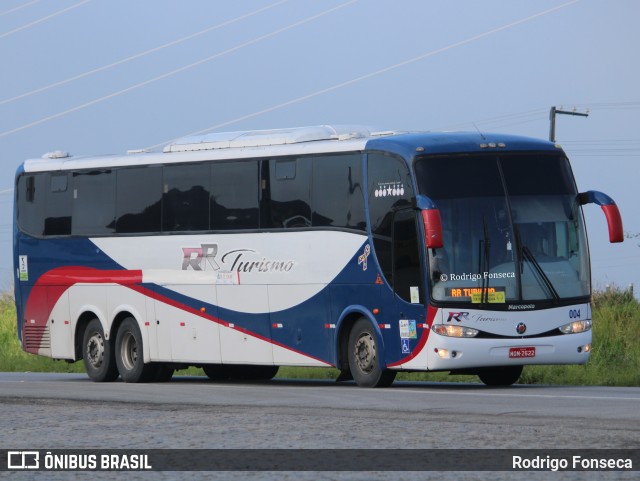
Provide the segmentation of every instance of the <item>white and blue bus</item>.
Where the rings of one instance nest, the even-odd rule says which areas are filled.
[[[121,156],[74,157],[59,151],[23,163],[16,173],[14,261],[18,335],[25,351],[71,362],[83,360],[91,380],[135,382],[169,380],[176,369],[200,365],[211,379],[270,379],[280,366],[321,366],[338,368],[340,380],[354,379],[359,386],[391,385],[398,371],[444,371],[477,374],[486,385],[509,385],[517,381],[525,364],[584,364],[589,358],[592,338],[590,262],[581,205],[596,202],[606,214],[611,242],[623,241],[620,213],[611,198],[597,191],[578,192],[565,152],[552,142],[498,134],[373,132],[366,128],[320,126],[277,130],[218,133],[181,139],[156,152],[133,151]]]

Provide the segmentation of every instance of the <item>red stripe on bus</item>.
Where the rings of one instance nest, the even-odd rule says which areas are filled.
[[[324,360],[295,349],[266,337],[233,324],[206,313],[173,300],[140,285],[143,278],[141,270],[102,270],[79,266],[55,268],[41,276],[31,290],[25,309],[25,321],[23,325],[23,341],[24,339],[24,328],[31,320],[35,320],[34,324],[28,325],[44,327],[55,305],[63,294],[73,285],[78,283],[97,284],[118,284],[131,289],[145,296],[174,307],[183,311],[227,327],[233,326],[235,330],[322,363],[331,366],[332,364]],[[39,338],[29,337],[39,346],[43,333],[39,333]],[[24,349],[37,354],[38,348]]]

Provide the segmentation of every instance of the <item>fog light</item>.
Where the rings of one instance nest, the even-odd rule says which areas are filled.
[[[588,345],[580,346],[577,349],[578,354],[579,353],[583,353],[581,352],[589,353],[591,349],[591,344],[586,344]]]
[[[443,359],[449,358],[449,351],[446,349],[436,349],[436,351],[439,357]]]

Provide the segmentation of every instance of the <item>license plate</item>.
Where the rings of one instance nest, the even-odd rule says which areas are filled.
[[[528,358],[535,357],[536,353],[536,347],[514,347],[509,349],[509,358],[515,358],[513,359],[522,358]]]

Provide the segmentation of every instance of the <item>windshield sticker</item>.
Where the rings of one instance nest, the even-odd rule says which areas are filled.
[[[374,193],[375,197],[397,197],[404,196],[405,191],[404,186],[402,182],[394,181],[396,182],[378,182],[378,186]]]
[[[484,302],[493,303],[505,303],[505,292],[487,292],[484,298]],[[483,302],[482,295],[479,291],[478,293],[473,293],[471,297],[471,303],[479,303]]]
[[[411,320],[401,319],[400,321],[399,319],[400,337],[402,339],[417,339],[417,335],[416,322],[415,320]]]

